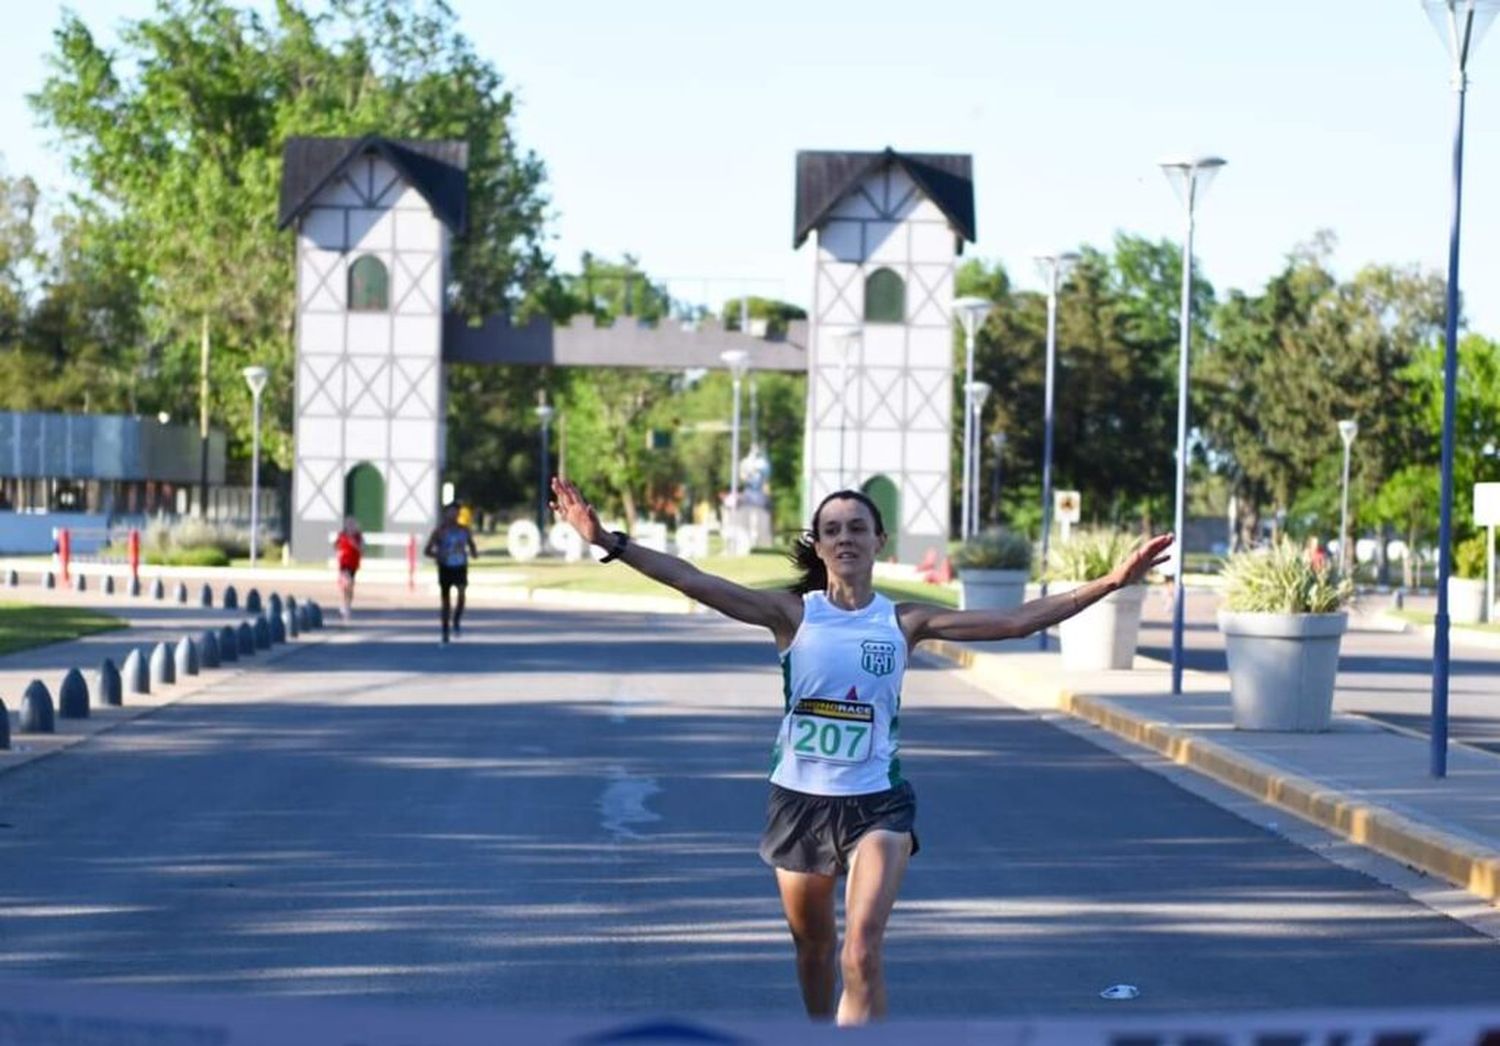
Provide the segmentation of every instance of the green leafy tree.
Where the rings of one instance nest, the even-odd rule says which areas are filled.
[[[469,231],[453,250],[454,308],[477,316],[520,301],[524,289],[547,272],[540,233],[546,205],[541,162],[519,148],[511,132],[513,99],[496,68],[476,54],[445,3],[416,6],[398,0],[337,0],[318,15],[292,0],[280,0],[269,18],[221,0],[162,0],[153,16],[124,24],[116,51],[104,50],[81,15],[65,13],[48,60],[51,75],[31,100],[40,119],[55,133],[86,188],[75,215],[80,249],[99,249],[79,270],[106,270],[137,282],[139,341],[116,348],[161,408],[186,417],[196,413],[198,336],[203,316],[211,320],[216,420],[229,425],[233,446],[243,454],[249,439],[250,396],[243,394],[237,371],[252,360],[272,369],[266,410],[268,455],[283,469],[289,468],[294,308],[291,237],[275,228],[282,147],[288,136],[381,134],[396,138],[462,139],[469,144]],[[78,333],[52,325],[51,336],[69,342]]]

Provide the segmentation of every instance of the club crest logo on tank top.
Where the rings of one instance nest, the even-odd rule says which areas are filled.
[[[887,676],[895,670],[897,648],[893,642],[877,640],[863,640],[861,644],[861,667],[867,672],[876,676]]]

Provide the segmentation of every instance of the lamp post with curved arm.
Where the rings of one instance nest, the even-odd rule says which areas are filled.
[[[1184,206],[1185,226],[1182,256],[1182,292],[1179,316],[1180,334],[1175,492],[1174,496],[1175,574],[1171,656],[1171,691],[1175,696],[1182,693],[1184,616],[1185,612],[1185,497],[1188,421],[1189,413],[1188,390],[1191,325],[1192,255],[1196,204],[1219,169],[1227,162],[1216,156],[1189,157],[1160,160],[1160,166]]]

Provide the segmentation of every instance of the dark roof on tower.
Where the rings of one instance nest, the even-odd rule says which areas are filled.
[[[391,164],[425,199],[437,217],[455,234],[462,234],[466,228],[467,179],[466,175],[468,144],[462,141],[392,140],[374,134],[358,138],[290,137],[284,147],[278,227],[286,228],[306,210],[316,196],[359,158],[374,151]]]
[[[797,160],[794,248],[800,246],[811,231],[821,225],[839,201],[869,174],[889,164],[900,166],[944,214],[960,237],[971,242],[975,240],[975,218],[971,156],[959,154],[900,153],[889,147],[880,152],[846,152],[798,151]]]

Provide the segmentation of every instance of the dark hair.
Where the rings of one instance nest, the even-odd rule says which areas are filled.
[[[831,493],[820,502],[813,515],[810,528],[797,536],[787,556],[802,576],[789,586],[789,591],[798,594],[827,589],[827,567],[817,555],[814,545],[818,531],[822,508],[835,499],[850,499],[860,503],[871,513],[877,534],[883,536],[885,532],[881,513],[875,502],[862,492],[844,489]]]

